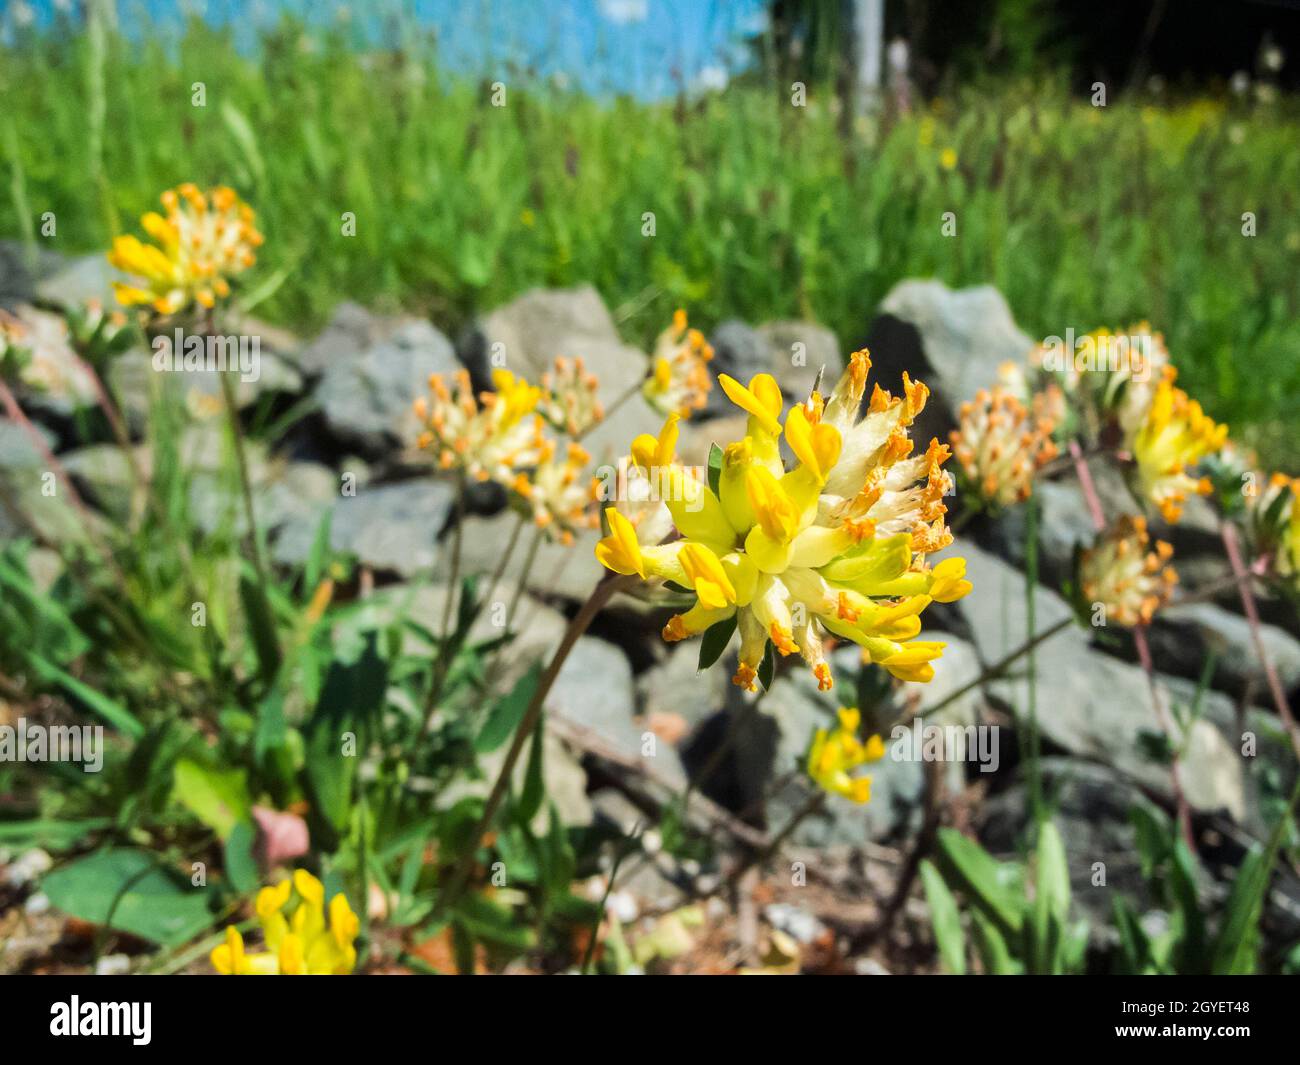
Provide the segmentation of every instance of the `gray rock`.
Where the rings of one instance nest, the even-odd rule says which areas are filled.
[[[1216,668],[1211,683],[1216,688],[1240,694],[1249,690],[1267,693],[1267,682],[1247,620],[1210,602],[1169,606],[1157,613],[1150,630],[1150,641],[1154,658],[1162,670],[1190,678],[1200,678],[1208,653],[1214,651]],[[1266,651],[1275,667],[1284,688],[1290,690],[1300,685],[1300,641],[1278,627],[1262,623],[1260,632]]]
[[[1067,752],[1107,762],[1158,794],[1170,793],[1169,770],[1145,757],[1140,733],[1159,731],[1147,679],[1142,669],[1091,649],[1087,632],[1072,624],[1038,645],[1035,654],[1035,692],[1037,719],[1044,739]],[[965,542],[959,552],[967,561],[967,576],[975,586],[973,592],[956,604],[982,661],[989,665],[1023,644],[1027,636],[1024,577],[1005,563]],[[1188,801],[1201,810],[1225,809],[1240,817],[1246,804],[1241,761],[1227,733],[1202,719],[1194,727],[1183,766]],[[1042,586],[1035,589],[1036,632],[1045,630],[1072,613],[1064,600]],[[987,684],[989,694],[1020,714],[1027,711],[1028,680],[1012,679]],[[1171,696],[1167,683],[1159,688],[1167,706]]]
[[[36,294],[42,301],[64,307],[76,307],[95,299],[109,309],[117,304],[111,282],[128,280],[124,274],[110,266],[105,255],[101,253],[76,257],[41,279],[36,285]]]
[[[686,778],[675,749],[661,740],[634,719],[635,704],[630,663],[619,648],[595,637],[585,636],[580,638],[564,664],[546,701],[547,713],[587,730],[623,757],[646,762],[657,777],[674,787],[684,786]]]
[[[430,570],[439,556],[437,537],[447,521],[454,503],[454,490],[443,481],[426,479],[360,488],[355,496],[337,496],[337,479],[331,474],[332,513],[330,538],[332,550],[355,556],[358,562],[373,569],[407,577]],[[275,561],[288,565],[300,565],[307,557],[319,526],[321,514],[310,510],[291,519],[272,548]]]
[[[275,460],[252,465],[254,512],[259,527],[273,538],[285,527],[308,528],[307,545],[300,558],[291,558],[276,552],[274,558],[283,563],[301,564],[305,559],[321,516],[338,494],[338,478],[329,468],[315,463]],[[234,536],[247,536],[247,526],[239,486],[227,475],[200,470],[192,474],[190,485],[190,510],[198,527],[210,534],[225,525]]]
[[[829,329],[816,323],[796,320],[782,320],[762,324],[757,331],[769,349],[771,369],[788,400],[799,401],[806,399],[816,381],[818,373],[824,368],[827,389],[838,377],[843,366],[843,360],[837,338]]]
[[[127,455],[117,445],[101,444],[81,448],[61,455],[60,460],[76,481],[79,490],[83,496],[120,520],[129,514],[132,484],[132,473]],[[150,468],[149,449],[143,445],[134,449],[137,463],[146,476]]]
[[[528,574],[526,584],[529,591],[540,596],[582,601],[587,598],[604,572],[594,558],[594,548],[600,534],[597,530],[581,530],[570,547],[543,539]],[[469,516],[463,520],[462,563],[464,571],[490,574],[495,571],[517,525],[517,516],[510,512],[503,512],[491,517]],[[535,535],[531,528],[524,528],[503,575],[513,581],[520,581],[527,558],[529,538]]]
[[[770,345],[767,339],[756,329],[741,320],[732,319],[723,322],[717,326],[710,338],[714,353],[710,366],[710,370],[714,378],[722,372],[744,383],[755,374],[772,370]],[[721,410],[728,404],[723,396]]]
[[[373,314],[358,304],[350,301],[345,301],[337,305],[329,322],[317,337],[298,351],[295,360],[300,371],[312,377],[318,377],[335,364],[353,359],[391,333],[402,320],[384,319]]]
[[[936,280],[905,280],[894,287],[885,298],[867,340],[873,363],[872,378],[895,393],[901,388],[901,375],[905,370],[914,379],[922,380],[932,391],[931,401],[916,424],[912,435],[921,442],[933,436],[946,440],[948,431],[956,426],[956,411],[960,403],[995,381],[998,367],[1005,361],[1023,361],[1033,347],[1033,341],[1017,327],[1004,297],[992,285],[953,290]]]
[[[448,340],[428,322],[411,318],[393,330],[387,338],[349,358],[336,359],[327,366],[314,394],[329,428],[345,445],[360,449],[368,455],[379,455],[395,446],[412,443],[421,429],[411,409],[415,400],[428,392],[428,378],[432,373],[452,374],[460,367]]]
[[[43,461],[40,452],[32,440],[29,431],[21,425],[6,418],[0,418],[0,472],[24,470],[41,466]],[[35,430],[48,448],[55,447],[55,439],[52,433],[40,425],[33,423]]]
[[[725,706],[731,687],[726,656],[703,674],[698,671],[700,645],[697,639],[671,645],[663,659],[642,672],[636,679],[636,688],[639,711],[642,715],[673,714],[681,715],[693,729]]]
[[[645,372],[646,356],[640,355],[639,365],[622,345],[616,325],[598,292],[588,284],[566,289],[532,289],[475,322],[462,336],[457,351],[479,389],[491,388],[491,369],[505,367],[536,382],[558,356],[582,356],[590,369],[602,377],[602,398],[611,398],[632,382]]]

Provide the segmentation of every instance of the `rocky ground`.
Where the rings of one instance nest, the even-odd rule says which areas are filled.
[[[409,409],[430,374],[465,368],[483,385],[494,353],[505,351],[509,367],[535,379],[557,355],[582,355],[610,403],[642,374],[646,356],[624,343],[608,309],[593,288],[530,291],[451,339],[421,318],[378,315],[344,302],[321,334],[307,341],[249,319],[223,328],[261,337],[262,376],[241,387],[240,404],[264,425],[289,411],[305,410],[274,443],[251,448],[257,504],[276,562],[291,566],[304,560],[323,513],[331,509],[333,547],[352,554],[373,579],[371,611],[409,610],[428,623],[440,617],[453,494],[406,451],[415,432]],[[626,828],[663,811],[710,759],[738,714],[734,743],[718,759],[688,814],[698,825],[753,844],[809,800],[803,778],[791,772],[814,726],[824,724],[840,692],[822,694],[801,670],[781,674],[754,714],[745,712],[725,669],[696,674],[697,645],[666,645],[657,634],[666,612],[635,600],[616,601],[579,642],[549,700],[549,790],[570,825],[605,818]],[[1001,770],[983,775],[972,765],[948,765],[939,779],[946,820],[968,828],[995,852],[1013,849],[1028,808],[1016,764],[1014,723],[1033,683],[1049,788],[1058,806],[1079,906],[1094,912],[1102,935],[1111,902],[1088,881],[1093,862],[1106,862],[1112,884],[1140,892],[1127,801],[1138,794],[1169,804],[1169,771],[1144,755],[1142,734],[1156,731],[1147,680],[1126,640],[1070,626],[1038,647],[1035,676],[1000,680],[948,704],[934,722],[1003,724]],[[668,855],[640,864],[619,886],[639,915],[704,906],[705,927],[675,965],[726,966],[733,943],[748,941],[776,966],[792,940],[807,967],[883,971],[926,967],[928,933],[919,901],[907,902],[886,944],[870,938],[931,794],[921,763],[887,759],[876,767],[873,802],[865,807],[831,801],[799,824],[771,873],[744,879],[741,905],[711,912],[707,897],[720,886]],[[1190,706],[1207,654],[1218,663],[1186,743],[1185,786],[1207,854],[1228,869],[1250,839],[1262,837],[1295,764],[1267,699],[1264,677],[1232,588],[1214,598],[1163,612],[1151,631],[1160,687],[1169,705]],[[908,281],[897,286],[851,344],[869,346],[880,385],[897,390],[904,370],[934,391],[916,436],[946,438],[959,404],[1032,346],[996,289],[951,291],[935,281]],[[51,389],[35,401],[35,413],[86,496],[110,516],[127,508],[127,464],[111,446],[72,447],[71,412],[85,388],[66,353],[53,307],[89,297],[108,298],[103,259],[41,260],[32,272],[11,246],[0,250],[0,302],[36,330]],[[1025,639],[1024,514],[971,523],[950,550],[965,557],[976,594],[927,616],[927,637],[949,641],[935,681],[908,693],[919,716]],[[713,331],[714,369],[746,380],[757,371],[773,371],[792,399],[805,396],[822,366],[835,375],[847,350],[834,335],[812,322],[727,323]],[[520,662],[546,654],[599,576],[589,533],[571,549],[543,546],[525,590]],[[1041,585],[1034,590],[1037,626],[1044,629],[1070,610],[1062,594],[1076,544],[1092,539],[1087,509],[1072,475],[1042,485]],[[1193,506],[1177,530],[1152,529],[1173,542],[1185,592],[1213,587],[1228,575],[1211,511]],[[200,419],[185,440],[194,509],[206,526],[239,519],[218,476],[220,419]],[[466,568],[491,570],[515,526],[498,494],[474,493],[463,531]],[[1265,642],[1289,692],[1300,695],[1300,623],[1289,605],[1265,599]],[[661,420],[637,396],[585,441],[597,463],[617,459],[635,433],[657,430]],[[731,439],[739,425],[716,389],[713,403],[682,429],[684,461],[703,463],[713,439]],[[148,352],[120,358],[112,381],[136,425],[144,415]],[[1268,924],[1293,939],[1300,933],[1300,881],[1283,875],[1271,899]],[[21,502],[53,538],[86,536],[61,508],[24,489]],[[0,477],[40,462],[16,426],[0,420]],[[202,415],[219,392],[199,375],[190,382],[192,409]],[[1104,497],[1128,491],[1099,464],[1094,471]],[[19,931],[0,927],[9,950],[33,958]],[[803,861],[809,886],[791,888],[786,866]],[[46,920],[38,905],[25,915],[13,905],[3,922]],[[508,598],[520,576],[520,551],[498,594]],[[654,757],[642,756],[642,735],[648,728],[661,738]],[[1247,731],[1259,737],[1254,759],[1240,754]],[[344,480],[355,480],[355,496],[339,493]],[[0,537],[15,536],[0,514]]]

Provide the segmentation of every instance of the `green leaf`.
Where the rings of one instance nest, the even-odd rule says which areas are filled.
[[[252,823],[246,820],[240,820],[233,828],[226,839],[224,850],[225,871],[232,886],[242,894],[249,894],[259,886],[258,866],[253,852],[256,841],[256,831]]]
[[[995,923],[977,908],[970,911],[974,942],[986,974],[999,975],[1009,975],[1021,973],[1024,969],[1011,955],[1005,939]]]
[[[145,851],[130,849],[110,849],[97,852],[59,868],[44,878],[42,888],[54,906],[73,916],[167,946],[182,944],[210,926],[213,918],[206,904],[211,893],[204,887],[194,887]]]
[[[249,631],[257,658],[260,676],[267,684],[271,683],[279,669],[281,658],[272,610],[264,588],[255,578],[241,573],[239,584],[240,599],[249,625]]]
[[[237,146],[238,156],[246,162],[252,177],[259,187],[265,183],[265,166],[253,127],[244,114],[226,99],[221,105],[221,117]]]
[[[1265,849],[1256,844],[1248,851],[1239,868],[1224,913],[1223,921],[1214,948],[1210,971],[1215,975],[1249,975],[1254,973],[1259,939],[1259,923],[1271,874],[1269,857]]]
[[[57,685],[115,728],[129,737],[137,739],[144,734],[144,725],[123,706],[52,664],[34,652],[28,652],[26,656],[28,663],[44,682]]]
[[[317,587],[329,561],[331,546],[331,532],[333,512],[332,508],[326,508],[319,522],[304,566],[303,577],[303,587],[306,595],[310,597]]]
[[[940,854],[961,887],[970,893],[973,902],[984,907],[987,913],[1009,931],[1019,931],[1023,921],[1023,898],[1012,889],[1016,870],[997,861],[975,842],[953,829],[939,829],[937,840]]]
[[[738,614],[714,623],[704,632],[701,642],[697,669],[702,672],[712,666],[724,652],[737,628]]]
[[[776,667],[776,651],[770,639],[766,644],[763,658],[757,672],[757,679],[765,691],[770,689]]]
[[[545,727],[544,719],[540,717],[533,731],[522,792],[516,805],[516,811],[521,823],[528,824],[537,813],[545,796],[544,765]]]
[[[251,817],[251,801],[247,792],[246,771],[242,769],[220,769],[204,765],[192,758],[181,758],[175,765],[173,791],[174,797],[217,834],[220,839],[226,840],[238,821]]]
[[[716,443],[711,443],[707,461],[708,477],[708,484],[711,491],[720,498],[720,477],[724,456],[724,450]]]
[[[956,975],[966,974],[965,955],[965,941],[957,903],[936,867],[928,860],[922,860],[920,867],[921,877],[930,911],[931,922],[941,957],[949,972]]]
[[[497,749],[514,733],[535,693],[540,679],[541,663],[535,663],[516,683],[508,694],[494,704],[474,741],[474,750],[479,754],[487,754]]]
[[[1060,974],[1063,970],[1060,954],[1069,907],[1070,891],[1067,860],[1060,834],[1054,823],[1046,821],[1040,823],[1036,865],[1036,892],[1032,911],[1033,921],[1034,971]]]

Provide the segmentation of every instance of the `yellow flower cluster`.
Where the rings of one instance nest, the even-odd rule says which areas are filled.
[[[713,356],[713,350],[698,329],[689,328],[686,312],[679,308],[675,313],[672,324],[659,336],[651,360],[651,371],[643,386],[643,396],[652,406],[663,414],[675,413],[684,418],[706,405],[711,386],[707,365]]]
[[[292,878],[260,890],[256,902],[256,912],[262,927],[266,950],[252,953],[246,951],[242,936],[234,926],[226,928],[226,942],[211,951],[210,960],[217,972],[224,975],[347,975],[354,969],[357,958],[355,943],[361,925],[342,892],[330,899],[327,913],[322,882],[302,869],[294,871]],[[297,901],[290,908],[291,897]]]
[[[255,251],[264,240],[255,226],[255,212],[228,187],[218,186],[205,193],[189,182],[162,194],[161,201],[166,213],[147,212],[140,222],[153,243],[146,243],[131,235],[117,236],[107,257],[111,265],[133,277],[130,283],[114,283],[116,297],[123,306],[146,305],[159,314],[172,315],[195,303],[206,309],[230,294],[229,280],[255,263]]]
[[[553,370],[543,374],[541,379],[542,395],[541,410],[548,421],[558,429],[574,437],[581,436],[604,418],[604,411],[598,397],[599,381],[596,375],[587,370],[581,358],[569,359],[558,357],[555,361]]]
[[[807,758],[807,772],[816,784],[829,793],[846,797],[857,803],[869,803],[871,796],[871,776],[851,776],[850,771],[862,765],[880,761],[886,752],[880,735],[874,735],[864,744],[858,738],[860,715],[857,709],[843,708],[838,711],[838,727],[833,731],[817,729]]]
[[[1150,540],[1145,519],[1140,516],[1123,515],[1094,547],[1083,553],[1080,563],[1080,588],[1087,604],[1100,604],[1105,607],[1107,620],[1129,627],[1150,622],[1156,610],[1168,602],[1179,577],[1169,562],[1173,551],[1168,543],[1158,540],[1150,551]]]
[[[1220,449],[1227,439],[1227,426],[1217,424],[1204,413],[1200,405],[1174,384],[1176,373],[1172,367],[1167,367],[1155,389],[1144,416],[1130,435],[1128,443],[1137,465],[1137,480],[1141,496],[1157,507],[1165,520],[1171,524],[1179,520],[1189,494],[1209,494],[1212,486],[1207,478],[1194,478],[1186,470]]]
[[[412,409],[425,428],[417,440],[418,448],[432,452],[440,469],[460,471],[473,481],[493,480],[510,487],[521,470],[534,468],[542,457],[544,446],[541,415],[535,413],[543,392],[507,370],[497,369],[492,376],[495,389],[475,397],[467,370],[458,372],[449,383],[441,373],[429,376],[430,397],[417,399]]]
[[[758,374],[746,386],[723,374],[718,380],[729,399],[748,414],[746,435],[724,447],[715,488],[675,461],[676,419],[670,416],[658,438],[643,435],[632,442],[631,459],[660,490],[659,501],[680,538],[642,545],[636,525],[616,506],[605,510],[611,533],[596,546],[597,559],[609,570],[687,587],[696,594],[695,606],[669,620],[662,633],[667,641],[681,640],[734,617],[740,634],[739,666],[733,682],[752,691],[769,641],[781,655],[800,653],[825,691],[833,685],[823,643],[827,635],[853,641],[863,647],[864,656],[903,680],[929,681],[944,644],[917,640],[921,614],[932,601],[951,602],[970,591],[963,560],[952,557],[931,568],[923,556],[950,543],[942,498],[951,481],[940,468],[948,450],[934,440],[923,455],[913,456],[908,429],[924,406],[929,391],[904,377],[904,396],[895,397],[876,386],[865,417],[860,413],[870,361],[862,350],[856,353],[829,397],[815,393],[785,414],[780,388],[770,375]],[[788,472],[779,453],[782,434],[797,462]],[[667,522],[645,517],[640,528],[665,526]]]
[[[949,435],[954,454],[968,483],[985,503],[1000,507],[1029,499],[1035,472],[1059,453],[1052,437],[1057,422],[1050,412],[1051,392],[1042,392],[1032,397],[1028,406],[1008,388],[998,385],[977,392],[973,401],[965,401],[959,409],[960,427]]]
[[[595,497],[595,485],[590,476],[583,476],[591,457],[579,444],[569,442],[562,459],[557,456],[558,444],[548,438],[543,444],[540,461],[530,477],[524,473],[517,474],[513,487],[531,510],[534,523],[553,539],[567,546],[572,544],[576,530],[596,527],[598,520],[592,507]]]

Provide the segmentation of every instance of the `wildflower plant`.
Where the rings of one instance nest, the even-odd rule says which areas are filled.
[[[117,300],[125,306],[144,306],[160,315],[171,316],[195,304],[207,310],[231,294],[231,280],[253,265],[264,238],[256,227],[254,211],[230,188],[219,185],[205,193],[190,182],[162,193],[161,200],[165,213],[147,212],[140,221],[152,244],[128,234],[117,237],[108,256],[110,264],[132,277],[130,281],[113,283]]]
[[[1080,562],[1080,587],[1085,600],[1090,604],[1103,604],[1107,620],[1126,627],[1149,624],[1158,609],[1169,602],[1178,580],[1177,573],[1169,561],[1174,551],[1166,541],[1157,541],[1152,545],[1145,518],[1139,515],[1122,515],[1096,545],[1082,554]]]
[[[971,590],[959,557],[929,567],[924,556],[952,542],[943,520],[947,449],[934,440],[923,455],[913,456],[908,429],[927,401],[926,386],[904,379],[904,395],[895,397],[876,386],[864,417],[861,408],[870,361],[866,351],[858,351],[828,398],[815,392],[783,416],[784,402],[775,378],[759,373],[746,386],[724,374],[718,380],[729,399],[749,415],[745,435],[721,448],[707,484],[675,460],[676,421],[671,415],[658,437],[637,437],[630,449],[635,462],[669,488],[662,503],[679,538],[642,544],[637,527],[616,507],[605,508],[610,532],[596,547],[597,560],[613,572],[689,588],[697,598],[692,608],[671,618],[662,632],[667,641],[681,640],[719,625],[740,631],[739,665],[732,682],[753,691],[770,647],[783,656],[800,653],[824,691],[834,684],[825,649],[828,636],[857,642],[866,658],[903,680],[928,681],[945,644],[919,640],[920,615],[932,601],[951,602]],[[778,447],[782,435],[796,459],[786,471]]]
[[[659,335],[651,359],[650,372],[642,387],[644,397],[650,405],[663,414],[673,413],[685,418],[706,405],[712,385],[707,365],[713,356],[713,350],[699,330],[689,327],[686,312],[679,308],[675,313],[672,324]]]
[[[1008,388],[997,384],[991,389],[980,389],[973,399],[960,405],[960,426],[950,434],[950,441],[964,480],[983,505],[999,509],[1029,499],[1036,472],[1059,454],[1052,437],[1057,424],[1050,408],[1055,393],[1046,390],[1033,396],[1028,405]]]
[[[827,793],[841,796],[860,804],[869,803],[871,796],[871,776],[856,775],[851,772],[861,766],[880,761],[886,752],[880,735],[873,735],[864,744],[858,737],[861,719],[860,712],[855,708],[842,708],[837,713],[837,726],[834,730],[820,729],[816,731],[808,754],[806,766],[810,778]]]

